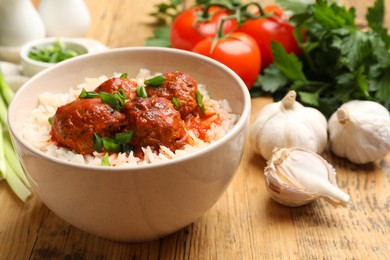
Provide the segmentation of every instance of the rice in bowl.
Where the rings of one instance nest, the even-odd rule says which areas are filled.
[[[51,126],[48,119],[56,113],[57,108],[77,99],[83,89],[91,91],[110,77],[105,76],[101,76],[97,78],[86,78],[84,82],[64,93],[52,93],[46,92],[39,95],[38,100],[38,107],[31,112],[30,116],[26,118],[23,127],[23,138],[33,146],[42,152],[50,156],[69,162],[82,165],[102,165],[102,159],[106,153],[94,151],[93,154],[82,155],[70,149],[60,146],[52,140],[50,132]],[[158,151],[153,151],[149,146],[141,148],[145,156],[141,159],[132,153],[111,153],[108,158],[109,162],[112,166],[119,166],[142,165],[164,161],[190,154],[200,149],[209,145],[224,136],[234,125],[238,119],[237,115],[233,113],[227,100],[213,100],[209,95],[207,91],[206,86],[198,83],[198,87],[203,96],[203,102],[207,108],[215,110],[221,120],[220,124],[212,123],[210,129],[207,130],[207,141],[204,141],[196,136],[190,129],[188,133],[195,142],[187,144],[173,152],[168,148],[164,146],[160,146]],[[138,85],[142,85],[145,80],[160,73],[152,73],[146,69],[141,69],[137,75],[132,80],[136,81]],[[112,77],[117,77],[121,74],[114,73]]]

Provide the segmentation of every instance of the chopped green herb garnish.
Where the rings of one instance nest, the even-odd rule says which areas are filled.
[[[102,159],[101,165],[104,166],[111,166],[110,162],[109,161],[109,157],[108,153],[105,153],[105,154]]]
[[[136,88],[136,93],[138,97],[146,98],[148,97],[147,94],[146,90],[144,86],[141,86]]]
[[[79,98],[83,99],[84,98],[95,98],[99,97],[99,94],[97,92],[91,91],[86,91],[83,87],[81,94],[80,92]]]
[[[144,81],[144,84],[147,86],[155,87],[159,86],[166,81],[167,81],[167,78],[161,75],[159,75],[154,77],[153,77]]]
[[[129,132],[115,134],[113,138],[101,137],[95,133],[94,134],[94,149],[99,152],[103,151],[116,153],[123,152],[129,153],[134,149],[129,144],[134,133],[134,131],[127,131]]]
[[[119,89],[117,93],[114,94],[117,99],[120,103],[122,107],[123,107],[128,100],[127,101],[127,96],[123,89]]]
[[[116,143],[115,140],[108,138],[104,138],[102,139],[103,143],[103,147],[105,151],[109,152],[113,152],[117,153],[121,151],[121,147],[120,144]]]
[[[83,54],[82,52],[78,52],[67,47],[62,41],[58,40],[52,44],[42,47],[33,47],[29,50],[28,57],[34,60],[43,62],[52,63],[57,63],[64,60]]]
[[[99,152],[101,152],[103,147],[103,138],[98,135],[95,132],[94,134],[94,149]]]
[[[131,140],[133,136],[134,132],[135,131],[130,131],[123,133],[119,133],[115,134],[114,139],[116,143],[121,144],[128,144]]]
[[[49,124],[52,125],[53,121],[53,117],[49,117],[48,120]]]
[[[127,102],[126,97],[125,95],[121,94],[118,92],[114,94],[109,93],[105,92],[100,92],[99,94],[102,101],[103,102],[115,108],[119,111],[121,111],[125,103]]]
[[[134,147],[128,144],[124,144],[123,147],[123,152],[129,154],[134,151]]]
[[[196,96],[196,100],[201,112],[202,113],[204,114],[206,109],[205,108],[203,101],[203,96],[200,91],[197,91]]]
[[[105,92],[100,92],[99,94],[101,99],[103,102],[108,104],[113,107],[117,108],[119,104],[118,103],[117,99],[116,99],[115,95]]]
[[[180,105],[177,98],[173,97],[171,101],[173,103],[175,107],[176,110],[177,108],[177,111],[180,107]]]
[[[106,103],[115,108],[119,111],[121,111],[126,102],[128,101],[125,93],[123,89],[119,89],[117,93],[111,94],[112,93],[102,92],[98,93],[93,91],[87,91],[83,88],[81,94],[80,92],[79,98],[83,99],[90,98],[96,98],[100,96],[102,102]]]
[[[128,76],[128,74],[126,73],[122,73],[119,78],[127,78]]]

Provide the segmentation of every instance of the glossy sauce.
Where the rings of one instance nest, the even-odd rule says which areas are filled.
[[[53,117],[51,132],[52,140],[57,142],[59,146],[67,147],[81,154],[92,154],[95,150],[94,142],[96,133],[99,137],[112,138],[117,133],[123,133],[134,132],[128,144],[139,158],[143,158],[142,148],[150,146],[152,150],[158,152],[160,146],[165,146],[173,152],[187,144],[192,144],[193,140],[188,133],[192,131],[195,136],[206,142],[210,142],[207,133],[213,123],[220,124],[221,120],[219,114],[211,107],[207,107],[203,114],[196,101],[198,89],[196,81],[186,72],[170,72],[163,75],[167,80],[158,86],[146,86],[147,97],[138,97],[136,93],[137,83],[127,78],[112,78],[105,81],[96,88],[95,93],[104,92],[114,94],[120,91],[126,95],[126,102],[120,110],[103,102],[100,97],[78,99],[58,108],[56,113]]]

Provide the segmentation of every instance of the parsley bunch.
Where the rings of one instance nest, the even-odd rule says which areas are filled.
[[[293,54],[287,54],[282,46],[275,42],[271,43],[275,62],[263,71],[251,92],[252,96],[271,94],[275,100],[279,100],[290,90],[294,90],[298,93],[301,103],[315,107],[328,117],[343,103],[351,99],[372,100],[380,103],[390,109],[390,58],[389,54],[390,40],[387,29],[383,27],[384,13],[384,5],[383,0],[377,0],[374,6],[369,8],[366,17],[368,26],[362,29],[355,22],[355,8],[350,9],[329,0],[317,0],[314,4],[303,0],[279,0],[278,4],[294,13],[289,20],[296,26],[296,32],[304,32],[305,39],[299,39],[302,52],[299,58]],[[303,33],[296,33],[297,37]]]

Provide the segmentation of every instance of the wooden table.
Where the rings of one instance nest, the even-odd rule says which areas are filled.
[[[356,166],[344,160],[328,155],[324,157],[337,168],[339,186],[351,195],[351,205],[347,207],[334,207],[325,201],[320,200],[306,206],[295,208],[284,207],[272,201],[265,188],[263,174],[264,160],[254,154],[248,145],[235,179],[216,205],[194,223],[177,232],[157,241],[133,244],[110,241],[85,233],[71,226],[60,219],[44,206],[36,195],[26,203],[20,202],[12,193],[5,182],[0,182],[0,259],[244,259],[390,259],[390,155],[379,162],[363,166]],[[86,36],[98,40],[112,48],[119,47],[143,45],[145,38],[151,35],[153,19],[147,16],[161,0],[128,1],[124,0],[86,0],[92,15],[92,24]],[[374,1],[350,1],[357,9],[357,17],[363,17],[367,6]],[[272,100],[264,98],[253,99],[253,115]]]

